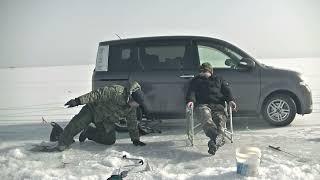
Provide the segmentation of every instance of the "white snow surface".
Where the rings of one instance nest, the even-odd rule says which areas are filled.
[[[127,133],[118,133],[116,145],[109,146],[101,145],[91,141],[86,141],[80,144],[75,136],[76,142],[67,150],[63,152],[47,153],[37,153],[29,151],[32,145],[48,140],[51,127],[41,122],[41,116],[49,121],[53,120],[64,126],[72,116],[78,112],[80,108],[64,109],[63,104],[68,100],[83,94],[91,90],[91,76],[94,65],[26,68],[0,69],[0,81],[1,85],[0,104],[0,173],[1,179],[81,179],[85,180],[106,179],[112,174],[116,174],[121,171],[128,170],[134,162],[122,158],[123,155],[144,160],[144,165],[133,168],[125,179],[143,179],[148,180],[157,179],[180,180],[218,179],[320,179],[320,94],[319,73],[320,58],[304,58],[300,59],[264,59],[259,61],[269,65],[296,70],[302,72],[310,86],[313,94],[314,113],[303,116],[297,115],[295,120],[289,126],[278,128],[272,127],[260,119],[252,118],[234,118],[235,138],[235,143],[228,142],[219,150],[215,156],[210,156],[207,152],[207,138],[202,131],[196,137],[195,146],[191,147],[186,140],[185,129],[185,120],[164,120],[160,127],[162,130],[162,134],[152,134],[140,138],[148,145],[143,147],[136,147],[132,145]],[[244,146],[253,146],[261,149],[262,155],[258,177],[246,177],[236,174],[235,148]],[[290,155],[270,149],[268,145],[278,146],[294,155]]]

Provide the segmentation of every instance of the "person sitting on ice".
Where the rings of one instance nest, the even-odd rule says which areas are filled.
[[[200,73],[190,81],[190,82],[186,97],[187,106],[191,108],[194,104],[195,110],[195,115],[197,119],[201,122],[202,128],[207,136],[210,138],[208,145],[209,148],[208,153],[214,155],[218,149],[220,147],[224,145],[224,137],[222,129],[227,119],[224,109],[225,101],[236,111],[236,104],[234,101],[229,84],[220,77],[214,74],[211,64],[206,62],[200,66]]]

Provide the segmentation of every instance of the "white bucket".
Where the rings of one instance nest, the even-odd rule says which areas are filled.
[[[259,148],[255,147],[241,147],[236,149],[236,157],[237,169],[237,173],[244,176],[254,176],[258,175],[258,169],[260,165],[261,159],[261,151]]]

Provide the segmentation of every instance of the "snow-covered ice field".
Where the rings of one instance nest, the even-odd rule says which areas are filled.
[[[55,120],[64,126],[71,117],[78,112],[80,108],[64,109],[63,104],[68,100],[83,94],[91,90],[91,76],[94,65],[22,68],[0,69],[0,178],[5,180],[12,179],[106,179],[119,169],[124,170],[133,162],[121,159],[123,154],[137,158],[143,158],[145,164],[132,170],[125,179],[168,179],[172,180],[181,179],[191,180],[208,179],[320,179],[320,70],[320,58],[306,58],[302,59],[265,59],[259,61],[268,65],[301,71],[311,88],[313,94],[314,110],[312,114],[303,116],[297,115],[295,120],[288,127],[275,128],[258,119],[252,118],[234,118],[234,123],[236,134],[234,144],[228,143],[220,149],[215,156],[210,156],[207,152],[207,139],[202,132],[196,136],[195,147],[187,146],[186,140],[184,120],[164,120],[161,126],[162,134],[155,134],[144,136],[140,139],[148,144],[144,147],[136,147],[131,144],[127,133],[118,133],[116,145],[110,146],[99,145],[89,140],[82,144],[77,141],[70,149],[63,152],[53,153],[35,153],[28,151],[32,145],[48,139],[51,127],[42,123],[41,116],[50,121]],[[262,160],[257,177],[243,177],[236,174],[235,148],[242,146],[252,146],[259,147],[262,152]],[[289,155],[269,149],[268,145],[278,146],[296,156]]]

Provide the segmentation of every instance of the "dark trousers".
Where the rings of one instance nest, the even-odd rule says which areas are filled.
[[[200,104],[195,107],[195,114],[197,119],[201,122],[202,128],[204,131],[207,137],[208,137],[216,143],[216,139],[218,135],[223,133],[222,128],[224,128],[227,119],[224,108],[222,105],[218,104],[209,104],[211,105],[205,104]]]
[[[108,145],[114,144],[116,140],[116,136],[115,127],[113,123],[104,122],[98,123],[94,123],[94,118],[92,113],[87,105],[85,105],[80,111],[77,115],[74,116],[64,129],[62,134],[59,139],[59,145],[63,145],[68,146],[73,143],[73,137],[82,131],[82,130],[87,129],[86,135],[88,139],[95,141],[95,142],[103,144]],[[88,125],[93,122],[96,126],[97,127],[92,127]]]
[[[86,133],[87,138],[101,144],[110,145],[114,144],[116,141],[116,133],[114,124],[110,124],[108,128],[109,130],[107,131],[105,127],[105,124],[101,123],[96,124],[96,127],[93,127],[89,126]],[[110,128],[111,127],[113,128]]]

